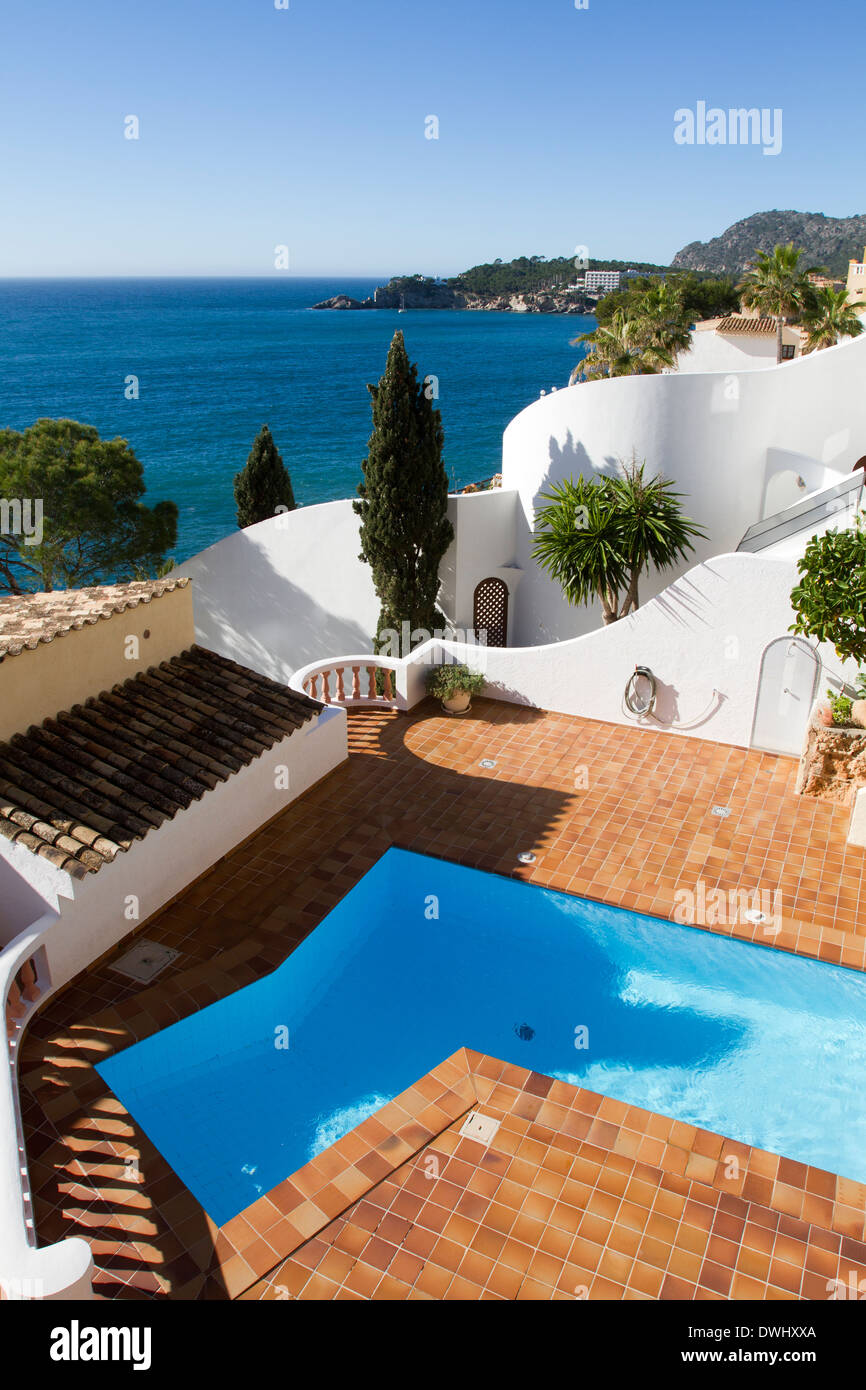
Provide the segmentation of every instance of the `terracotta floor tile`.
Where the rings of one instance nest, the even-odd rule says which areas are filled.
[[[726,888],[780,885],[785,929],[769,942],[749,923],[719,931],[862,969],[866,960],[866,852],[846,844],[847,809],[795,796],[793,760],[479,701],[467,722],[447,720],[426,703],[409,717],[378,711],[352,713],[350,760],[147,923],[147,935],[182,952],[156,986],[143,990],[99,964],[48,1003],[24,1038],[21,1089],[37,1224],[43,1242],[81,1233],[94,1242],[100,1290],[112,1297],[379,1299],[819,1298],[840,1268],[866,1271],[866,1187],[492,1058],[471,1054],[477,1078],[473,1091],[466,1060],[446,1059],[392,1108],[404,1142],[375,1116],[220,1233],[92,1071],[82,1040],[107,1028],[123,1046],[234,991],[276,967],[392,843],[667,918],[682,880]],[[474,1099],[503,1121],[491,1149],[459,1137],[459,1119]],[[139,1152],[144,1183],[121,1203],[124,1155]],[[573,795],[574,762],[594,767],[592,786]],[[530,826],[538,860],[532,867],[514,864]],[[712,823],[707,809],[718,802],[736,808],[730,823]],[[432,1185],[422,1162],[431,1155],[442,1165]],[[81,1065],[57,1067],[58,1043]],[[477,769],[488,752],[498,761],[493,776]],[[724,1176],[730,1157],[740,1166],[737,1181]],[[375,1145],[392,1145],[392,1162]]]

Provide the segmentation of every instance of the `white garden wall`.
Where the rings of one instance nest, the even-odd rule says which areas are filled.
[[[790,453],[797,454],[800,474],[805,460],[813,460],[812,476],[804,478],[810,491],[849,472],[866,450],[866,336],[771,368],[722,374],[667,374],[581,383],[540,399],[516,416],[505,431],[503,446],[503,486],[520,494],[515,561],[526,571],[517,596],[515,642],[561,641],[597,625],[598,613],[568,607],[556,586],[536,569],[531,559],[532,531],[537,498],[554,481],[581,473],[588,476],[609,472],[636,453],[650,468],[674,479],[687,511],[709,532],[689,562],[734,549],[750,524],[762,517],[768,488],[775,474],[791,467]],[[643,599],[659,592],[673,574],[652,577],[644,584]]]
[[[490,489],[481,492],[450,497],[448,513],[455,531],[455,538],[440,567],[441,589],[440,606],[454,628],[466,633],[472,633],[474,622],[474,594],[476,586],[485,578],[496,577],[503,579],[509,588],[509,641],[513,639],[514,597],[523,572],[515,567],[517,537],[518,495],[516,491]]]
[[[449,642],[429,644],[412,654],[413,675],[404,685],[419,699],[423,693],[422,672],[441,660],[441,653],[485,672],[487,696],[551,711],[749,747],[762,652],[772,640],[786,635],[793,618],[789,597],[796,575],[794,561],[760,554],[738,553],[717,556],[689,571],[633,615],[570,641],[545,646],[486,650]],[[622,694],[636,665],[649,666],[658,680],[654,717],[638,718],[627,710]],[[822,685],[841,674],[853,679],[853,666],[842,672],[831,647],[818,648],[823,663]],[[809,708],[803,707],[803,728]]]
[[[349,499],[295,510],[234,533],[177,567],[180,573],[192,576],[196,639],[202,645],[283,683],[299,665],[333,651],[371,651],[379,610],[369,567],[359,559],[358,521]]]
[[[179,573],[191,575],[197,642],[283,683],[302,665],[342,652],[372,653],[379,609],[368,564],[360,560],[359,522],[349,500],[302,508],[236,532],[179,566]],[[522,573],[514,568],[518,494],[490,488],[482,493],[449,496],[448,512],[456,537],[440,565],[440,605],[449,623],[464,632],[473,629],[473,590],[483,577],[502,576],[514,595]]]

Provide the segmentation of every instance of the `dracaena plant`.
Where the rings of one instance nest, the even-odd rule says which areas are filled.
[[[647,479],[644,464],[633,459],[619,476],[590,480],[581,476],[557,483],[540,499],[547,504],[537,511],[533,554],[540,567],[559,583],[568,602],[578,606],[600,600],[605,625],[615,621],[639,607],[639,581],[651,566],[660,571],[669,568],[693,551],[693,539],[705,536],[702,528],[683,513],[672,483],[658,475]]]

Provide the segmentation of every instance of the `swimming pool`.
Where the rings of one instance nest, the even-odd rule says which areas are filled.
[[[223,1224],[462,1045],[825,1169],[866,1182],[866,975],[396,849],[390,849],[276,972],[97,1065],[97,1070],[214,1220]]]

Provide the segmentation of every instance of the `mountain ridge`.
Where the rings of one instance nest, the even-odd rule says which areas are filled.
[[[732,224],[720,235],[705,242],[693,241],[676,253],[671,264],[676,269],[703,271],[718,274],[740,275],[758,250],[772,252],[774,245],[792,242],[805,250],[804,263],[823,267],[831,276],[846,279],[849,259],[861,257],[866,241],[866,213],[842,218],[833,218],[821,213],[801,212],[794,210],[771,210],[753,214]]]

